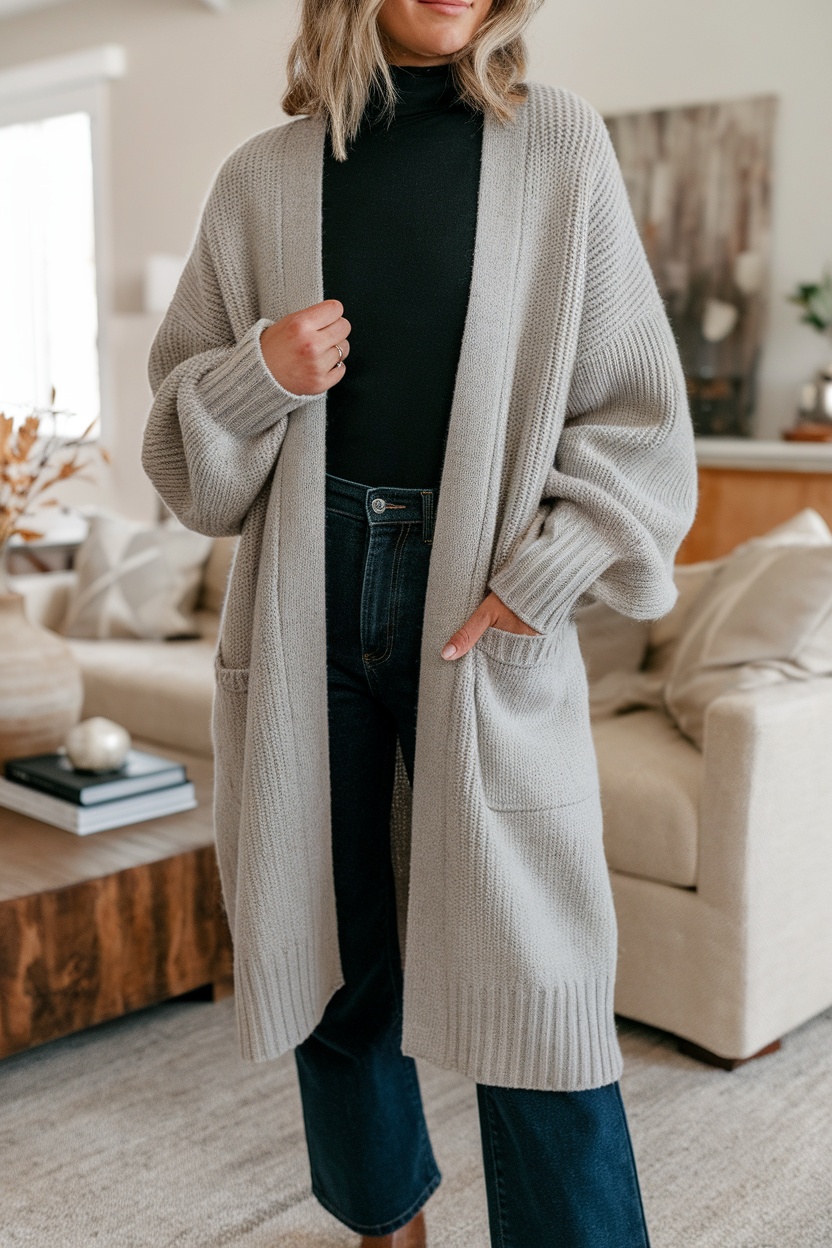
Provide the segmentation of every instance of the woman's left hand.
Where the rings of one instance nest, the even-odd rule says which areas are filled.
[[[542,635],[522,621],[494,592],[490,592],[476,610],[452,636],[440,652],[444,659],[459,658],[472,648],[489,626],[495,626],[502,630],[518,634],[538,636]]]

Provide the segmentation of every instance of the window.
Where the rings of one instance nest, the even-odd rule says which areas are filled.
[[[94,214],[90,115],[83,111],[0,128],[0,329],[0,405],[8,414],[20,415],[31,406],[50,407],[53,387],[59,412],[55,433],[75,438],[100,417],[100,403]]]
[[[106,47],[0,72],[0,394],[0,409],[19,420],[30,409],[58,408],[54,430],[60,437],[75,437],[106,416],[107,382],[107,284],[103,193],[106,183],[99,165],[105,157],[106,103],[102,80],[124,71],[121,48]]]

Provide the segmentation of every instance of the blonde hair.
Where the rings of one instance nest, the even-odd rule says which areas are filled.
[[[355,137],[373,85],[382,92],[382,113],[392,117],[396,95],[386,56],[385,38],[376,21],[384,0],[303,0],[299,32],[288,56],[288,84],[281,106],[291,116],[305,114],[327,117],[334,156],[340,161],[347,157],[347,143]],[[526,98],[525,75],[527,56],[522,31],[544,0],[493,0],[492,8],[470,42],[452,58],[454,82],[459,95],[469,106],[493,114],[500,122],[512,119],[516,106]]]

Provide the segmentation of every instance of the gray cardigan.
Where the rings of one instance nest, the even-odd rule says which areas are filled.
[[[676,601],[671,565],[696,509],[696,471],[684,380],[670,327],[633,220],[621,174],[602,118],[585,100],[566,90],[534,83],[512,123],[486,119],[472,283],[440,487],[424,616],[413,793],[399,758],[391,821],[398,853],[409,862],[403,1051],[493,1085],[573,1090],[611,1083],[622,1071],[613,1011],[617,928],[603,846],[598,776],[573,608],[596,597],[634,618],[660,618]],[[237,1014],[242,1054],[253,1060],[272,1058],[308,1037],[341,982],[330,846],[324,581],[325,396],[296,396],[283,389],[265,367],[258,339],[266,324],[322,299],[320,199],[324,125],[320,119],[304,118],[255,134],[227,157],[210,188],[183,275],[150,350],[149,373],[154,399],[144,434],[143,466],[167,504],[186,526],[206,534],[241,534],[221,623],[213,716],[216,838],[223,893],[234,941]],[[540,637],[490,629],[461,660],[442,660],[439,649],[491,587]]]

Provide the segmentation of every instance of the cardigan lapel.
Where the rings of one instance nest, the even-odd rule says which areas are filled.
[[[514,325],[513,309],[521,234],[524,182],[526,105],[521,105],[513,122],[501,124],[489,114],[485,116],[475,242],[469,298],[455,382],[436,516],[425,615],[426,644],[443,644],[479,602],[492,551],[480,549],[484,537],[483,516],[492,490],[499,487],[507,391]],[[439,594],[434,569],[452,570],[450,578],[445,574]]]
[[[281,188],[283,225],[280,253],[277,258],[283,281],[287,311],[298,311],[323,300],[322,253],[322,183],[325,125],[323,118],[309,117],[300,122],[290,124],[288,136],[287,168],[291,169],[291,183]]]

